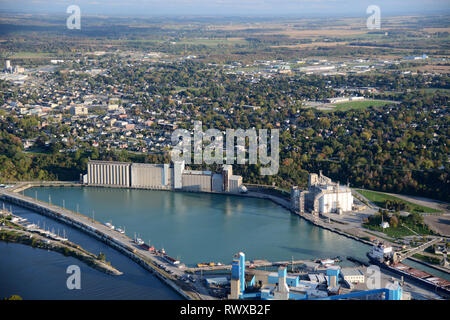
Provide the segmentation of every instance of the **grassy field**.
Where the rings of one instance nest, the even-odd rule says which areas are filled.
[[[411,236],[415,235],[415,234],[406,228],[402,226],[398,226],[397,228],[389,228],[383,229],[379,226],[369,225],[365,224],[364,227],[370,230],[381,232],[392,238],[400,238],[406,236]]]
[[[436,213],[440,212],[439,210],[419,205],[399,198],[394,196],[378,192],[371,191],[367,190],[357,190],[358,192],[379,207],[383,208],[383,202],[387,200],[393,200],[398,201],[404,203],[409,206],[412,212],[425,213]]]
[[[439,265],[441,261],[440,259],[432,257],[419,254],[415,254],[412,256],[423,261],[429,263],[437,265]]]
[[[371,106],[377,107],[380,106],[383,106],[394,102],[386,100],[364,100],[362,101],[355,101],[345,102],[334,104],[335,106],[336,107],[329,111],[339,111],[358,110],[367,108]]]
[[[412,224],[407,225],[408,229],[404,225],[400,225],[396,228],[391,227],[384,229],[380,227],[382,226],[376,225],[364,224],[363,226],[367,229],[375,231],[381,232],[392,238],[401,238],[407,236],[415,236],[418,234],[423,235],[427,235],[432,234],[429,229],[421,225],[410,225]],[[410,231],[413,230],[414,232]]]
[[[245,39],[237,38],[230,38],[228,39],[224,38],[222,39],[188,39],[186,40],[176,41],[176,44],[187,45],[198,45],[211,46],[215,47],[219,45],[229,45],[227,46],[233,45],[233,46],[237,44],[243,45],[248,43]]]
[[[38,59],[47,58],[51,57],[52,54],[51,53],[39,52],[33,52],[21,51],[14,54],[10,57],[8,58],[13,59]]]

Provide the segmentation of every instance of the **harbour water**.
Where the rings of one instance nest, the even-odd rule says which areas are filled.
[[[311,259],[341,256],[344,260],[343,266],[353,265],[344,258],[350,255],[366,262],[369,246],[312,225],[281,207],[267,200],[223,195],[85,187],[45,187],[25,190],[26,195],[80,212],[101,222],[110,222],[125,229],[128,236],[133,237],[135,233],[144,240],[159,248],[164,247],[169,255],[180,258],[186,264],[193,265],[199,262],[210,261],[229,263],[234,253],[244,251],[249,259],[265,259],[273,261],[296,259]],[[93,269],[73,258],[18,244],[0,242],[0,274],[9,276],[0,276],[0,298],[16,294],[28,299],[180,299],[178,295],[159,280],[131,260],[106,245],[75,229],[27,209],[6,203],[6,208],[40,226],[65,235],[73,242],[94,253],[104,252],[108,261],[125,274],[121,276],[110,276]],[[82,274],[82,290],[68,290],[66,286],[66,268],[72,264],[80,266]],[[446,279],[449,275],[407,260],[405,263]]]
[[[46,187],[25,190],[25,195],[58,205],[82,213],[103,223],[110,222],[117,227],[125,228],[126,234],[131,237],[135,235],[158,248],[164,248],[169,255],[190,266],[207,261],[230,263],[234,254],[243,250],[249,259],[267,259],[273,261],[300,259],[324,258],[353,256],[365,260],[369,247],[364,244],[317,227],[292,214],[287,210],[267,200],[224,195],[125,189],[86,187]]]
[[[124,274],[119,276],[108,275],[92,268],[80,261],[72,257],[66,257],[59,253],[34,248],[21,244],[0,242],[0,299],[16,294],[25,299],[182,299],[179,295],[153,275],[125,256],[101,242],[73,228],[24,208],[9,204],[5,204],[7,210],[11,208],[14,213],[27,219],[31,222],[56,232],[65,233],[69,240],[80,245],[85,249],[95,254],[103,252],[110,263]],[[79,265],[81,272],[81,290],[67,290],[66,282],[69,275],[66,271],[69,265]]]

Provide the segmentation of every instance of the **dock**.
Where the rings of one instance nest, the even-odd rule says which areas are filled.
[[[312,262],[310,261],[302,260],[280,261],[276,262],[272,262],[265,260],[254,260],[253,263],[246,261],[245,266],[246,268],[253,269],[267,267],[289,266],[292,265],[301,265],[307,262]],[[231,270],[231,264],[229,265],[223,265],[207,266],[197,267],[185,268],[189,272],[214,271],[223,270]]]

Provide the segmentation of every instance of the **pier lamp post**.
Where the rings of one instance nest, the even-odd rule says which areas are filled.
[[[63,207],[65,210],[65,200],[63,198],[62,203],[63,203]]]
[[[49,193],[48,199],[50,200],[48,201],[51,206],[51,196]]]

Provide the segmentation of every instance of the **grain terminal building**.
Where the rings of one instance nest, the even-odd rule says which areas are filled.
[[[297,212],[303,213],[306,212],[310,212],[314,214],[322,214],[335,213],[340,214],[351,211],[353,206],[353,198],[351,190],[348,186],[341,186],[338,182],[334,182],[329,178],[325,176],[320,171],[319,175],[314,173],[309,174],[308,190],[301,190],[297,187],[292,187],[291,192],[291,208]]]
[[[232,169],[231,165],[225,165],[222,174],[218,174],[207,171],[186,170],[183,162],[174,162],[172,167],[168,164],[148,164],[121,162],[99,161],[89,160],[87,168],[87,173],[83,177],[83,183],[88,185],[97,186],[120,187],[125,187],[144,189],[167,190],[178,190],[196,192],[221,192],[240,193],[242,186],[242,176],[232,175]]]

